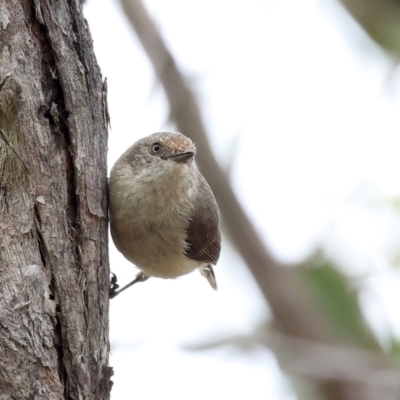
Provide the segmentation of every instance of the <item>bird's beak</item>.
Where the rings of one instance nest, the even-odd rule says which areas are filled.
[[[168,160],[169,159],[175,162],[182,163],[183,163],[194,157],[196,151],[190,150],[176,154],[168,156]]]

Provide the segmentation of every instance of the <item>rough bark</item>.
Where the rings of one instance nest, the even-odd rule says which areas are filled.
[[[110,377],[113,371],[108,366],[109,343],[108,334],[108,298],[109,276],[107,232],[107,177],[106,162],[108,118],[105,87],[94,55],[91,37],[78,0],[2,0],[0,4],[0,399],[108,399],[111,387]]]

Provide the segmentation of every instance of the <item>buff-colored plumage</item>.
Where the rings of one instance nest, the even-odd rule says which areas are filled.
[[[184,135],[177,133],[156,133],[137,142],[123,154],[112,169],[109,182],[109,189],[111,232],[115,245],[121,253],[147,276],[166,278],[174,278],[190,273],[198,267],[207,278],[216,289],[215,277],[211,265],[216,263],[219,255],[220,241],[218,210],[210,188],[202,176],[193,165],[193,159],[196,149],[192,141]]]

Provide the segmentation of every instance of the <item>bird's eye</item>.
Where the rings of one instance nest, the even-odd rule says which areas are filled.
[[[153,144],[151,149],[153,153],[159,153],[161,150],[161,145],[159,143],[155,143]]]

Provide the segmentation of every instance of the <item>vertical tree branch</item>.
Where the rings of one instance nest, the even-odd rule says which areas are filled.
[[[112,371],[108,366],[109,341],[108,336],[108,300],[109,276],[107,230],[107,183],[106,176],[107,128],[105,95],[100,71],[94,56],[91,37],[78,0],[33,0],[10,0],[0,4],[0,89],[0,331],[0,393],[14,399],[108,399],[111,387],[110,378]]]

